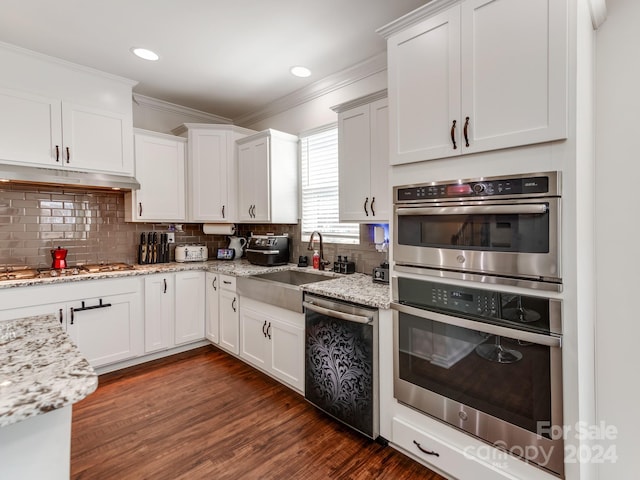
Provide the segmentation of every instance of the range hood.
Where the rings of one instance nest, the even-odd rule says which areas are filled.
[[[134,177],[100,173],[82,172],[63,169],[57,169],[16,165],[0,164],[0,181],[6,181],[18,183],[39,184],[94,188],[120,190],[127,191],[140,189],[140,185]]]

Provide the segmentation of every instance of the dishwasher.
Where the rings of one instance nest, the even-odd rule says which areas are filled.
[[[307,293],[303,303],[305,315],[305,399],[332,417],[372,439],[378,439],[379,431],[378,351],[378,310],[354,304],[321,297]]]

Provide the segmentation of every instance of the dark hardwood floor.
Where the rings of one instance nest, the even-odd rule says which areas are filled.
[[[385,447],[362,436],[323,414],[297,394],[231,356],[214,347],[203,347],[193,351],[101,376],[98,391],[73,406],[71,479],[155,479],[235,479],[408,479],[445,480],[439,476],[390,447]]]

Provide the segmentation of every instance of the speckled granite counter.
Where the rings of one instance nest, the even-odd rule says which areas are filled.
[[[308,292],[382,309],[388,309],[390,306],[390,292],[389,285],[381,284],[372,282],[372,277],[364,274],[355,273],[341,276],[335,279],[304,285],[303,290]]]
[[[70,339],[53,314],[0,322],[0,427],[2,427],[76,403],[92,393],[97,388],[98,378],[95,372]]]
[[[325,272],[319,272],[310,268],[299,268],[294,264],[271,267],[252,265],[247,260],[233,261],[222,261],[214,260],[205,262],[172,263],[147,265],[136,265],[133,270],[114,272],[86,273],[79,275],[71,275],[39,279],[12,280],[0,282],[0,289],[22,287],[36,285],[52,284],[109,278],[146,275],[157,273],[197,270],[207,271],[236,276],[245,276],[290,269],[311,271],[337,277],[330,280],[302,286],[303,290],[339,299],[379,308],[389,308],[390,303],[389,286],[372,282],[372,277],[364,274],[339,275],[329,271]]]

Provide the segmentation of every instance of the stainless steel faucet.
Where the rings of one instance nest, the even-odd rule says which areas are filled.
[[[329,265],[330,262],[324,260],[323,251],[323,242],[321,232],[315,231],[311,233],[307,249],[310,251],[314,251],[313,246],[314,236],[317,235],[319,240],[319,256],[320,254],[319,270],[324,270],[326,265]]]

